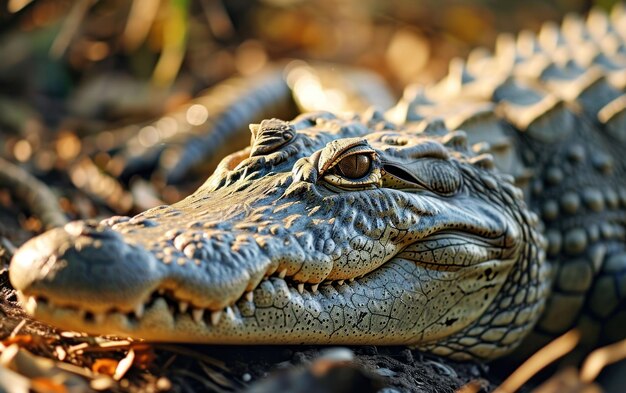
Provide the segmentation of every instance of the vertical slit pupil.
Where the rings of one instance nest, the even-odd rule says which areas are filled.
[[[339,170],[341,175],[349,179],[358,179],[366,176],[369,172],[371,164],[371,159],[369,155],[363,154],[354,154],[343,159],[339,162],[337,166]]]

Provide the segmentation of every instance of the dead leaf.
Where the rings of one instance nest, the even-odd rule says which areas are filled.
[[[101,359],[96,359],[92,366],[92,371],[99,374],[104,374],[112,377],[115,373],[119,363],[117,360],[109,358],[99,358]]]

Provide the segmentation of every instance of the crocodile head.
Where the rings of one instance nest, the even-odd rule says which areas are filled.
[[[520,191],[506,178],[489,169],[489,157],[473,157],[464,146],[464,132],[421,132],[398,128],[376,117],[340,119],[328,114],[312,114],[287,122],[268,120],[254,126],[251,147],[228,156],[201,188],[178,204],[151,209],[135,217],[115,217],[98,223],[74,222],[30,240],[14,255],[9,276],[27,310],[39,319],[64,328],[100,334],[116,334],[153,340],[215,343],[312,344],[413,344],[440,354],[466,358],[491,358],[510,351],[533,325],[543,305],[547,289],[541,278],[543,268],[542,239],[534,228],[538,219],[526,210]]]

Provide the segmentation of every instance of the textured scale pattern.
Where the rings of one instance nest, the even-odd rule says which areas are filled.
[[[391,115],[409,122],[442,117],[450,127],[465,129],[475,151],[493,153],[498,168],[513,175],[524,190],[528,204],[542,219],[547,240],[547,258],[553,265],[553,290],[544,313],[529,340],[534,349],[575,326],[581,328],[587,345],[614,341],[624,336],[623,326],[626,321],[626,251],[624,245],[626,238],[626,161],[623,157],[626,150],[626,45],[626,12],[618,5],[610,16],[596,9],[584,20],[574,14],[566,17],[561,28],[552,23],[546,23],[538,35],[525,31],[517,37],[501,36],[493,56],[481,50],[472,53],[466,63],[459,61],[452,63],[449,76],[439,84],[417,94],[412,89]],[[458,102],[460,115],[450,116],[449,101]],[[501,116],[508,124],[497,121]]]
[[[459,358],[491,358],[508,352],[533,326],[546,299],[548,284],[540,281],[546,268],[536,214],[526,212],[521,192],[481,160],[474,161],[460,131],[453,139],[441,128],[423,131],[386,124],[379,113],[342,119],[327,113],[306,115],[289,123],[273,120],[260,124],[251,148],[229,156],[197,192],[177,204],[151,209],[135,217],[115,217],[96,224],[76,222],[33,239],[20,250],[12,263],[12,283],[24,291],[26,305],[36,315],[55,324],[93,332],[103,331],[158,340],[224,343],[292,343],[413,344]],[[353,181],[332,173],[334,166],[356,154],[371,157],[370,175]],[[267,155],[249,155],[263,134],[287,130],[295,136]],[[500,321],[503,313],[517,316],[504,328],[488,319]],[[531,287],[529,295],[520,295],[520,288]],[[466,338],[461,346],[446,341]],[[499,334],[503,340],[492,345]],[[381,124],[380,132],[370,132]]]
[[[360,115],[335,115],[325,112],[303,115],[288,123],[274,118],[252,126],[251,146],[225,158],[201,188],[177,205],[157,207],[134,217],[114,217],[99,223],[74,222],[29,241],[15,254],[9,274],[27,310],[44,321],[75,330],[135,336],[153,340],[219,343],[411,344],[434,353],[459,359],[491,359],[510,353],[524,341],[521,351],[529,351],[573,327],[580,327],[588,347],[625,337],[626,307],[626,11],[618,6],[610,16],[596,10],[585,20],[569,15],[561,27],[547,23],[538,35],[524,31],[517,37],[501,36],[493,55],[484,50],[474,51],[466,61],[452,61],[449,75],[434,86],[408,88],[399,103],[384,114],[373,110]]]

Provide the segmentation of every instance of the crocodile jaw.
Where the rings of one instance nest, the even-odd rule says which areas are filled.
[[[321,117],[313,123],[321,130],[304,132],[267,155],[247,157],[246,150],[227,157],[212,177],[196,193],[174,205],[152,209],[133,218],[113,218],[95,226],[78,222],[31,240],[16,253],[10,271],[11,280],[29,312],[43,320],[65,328],[101,334],[117,334],[155,340],[216,343],[293,343],[414,344],[430,349],[434,344],[448,355],[458,353],[466,358],[492,358],[512,350],[537,319],[547,293],[537,290],[543,255],[536,250],[541,240],[534,228],[538,221],[524,209],[520,191],[485,168],[479,159],[474,165],[460,151],[451,155],[437,140],[410,133],[384,132],[371,134],[367,141],[355,137],[368,131],[361,123]],[[367,155],[369,176],[357,178],[358,189],[341,187],[356,184],[331,167],[353,154]]]
[[[482,314],[504,282],[514,260],[488,261],[455,271],[434,271],[402,258],[395,258],[363,278],[345,282],[321,285],[317,288],[305,287],[302,293],[285,280],[275,276],[265,280],[254,290],[252,298],[244,298],[222,311],[198,314],[192,307],[182,310],[166,295],[155,295],[144,308],[140,319],[134,312],[126,313],[117,311],[107,312],[96,317],[76,308],[59,306],[33,296],[19,294],[28,311],[37,318],[63,328],[96,333],[107,332],[124,336],[140,337],[151,341],[196,342],[224,344],[367,344],[376,343],[380,345],[425,343],[450,334],[466,326]],[[483,273],[487,268],[493,273],[489,277]]]
[[[190,222],[197,196],[160,211],[160,224],[149,224],[152,211],[127,221],[109,220],[104,224],[72,223],[31,240],[16,253],[11,268],[11,279],[28,311],[37,318],[63,328],[94,333],[118,334],[152,340],[217,343],[284,343],[391,344],[428,342],[460,330],[479,317],[500,290],[519,253],[518,232],[515,225],[487,204],[470,204],[460,196],[455,205],[429,196],[412,196],[393,191],[386,202],[406,207],[389,208],[404,212],[404,228],[390,232],[401,223],[380,228],[364,227],[357,221],[352,229],[338,231],[330,224],[347,211],[353,218],[351,204],[371,205],[370,198],[384,204],[378,191],[364,191],[356,198],[333,197],[317,204],[335,207],[318,211],[316,222],[305,223],[300,205],[286,199],[285,217],[300,214],[291,227],[267,229],[275,235],[245,233],[246,220],[231,225],[232,231],[218,231],[202,244],[228,249],[219,260],[196,261],[182,253],[166,260],[165,249],[152,253],[148,247],[159,237],[147,235],[157,230],[170,240],[169,250],[187,248],[182,239],[190,238],[189,232],[169,230],[168,217],[175,223]],[[462,245],[452,244],[464,232],[447,233],[445,225],[427,236],[433,222],[447,222],[457,225],[463,221],[485,232],[494,228],[506,229],[489,242],[471,239],[470,232]],[[324,229],[336,247],[320,242],[318,252],[311,248],[312,236],[296,236],[309,223]],[[350,255],[360,255],[358,247],[369,247],[367,240],[377,237],[382,249],[367,251],[369,258],[354,265]],[[435,260],[429,252],[414,246],[428,241],[448,251]],[[409,218],[409,201],[401,198],[411,198],[415,215]],[[305,184],[302,191],[310,195],[315,191]],[[139,244],[137,233],[150,240]],[[206,250],[206,254],[220,255],[214,250]],[[411,229],[410,222],[416,223],[419,230]],[[255,215],[253,207],[248,217]]]

